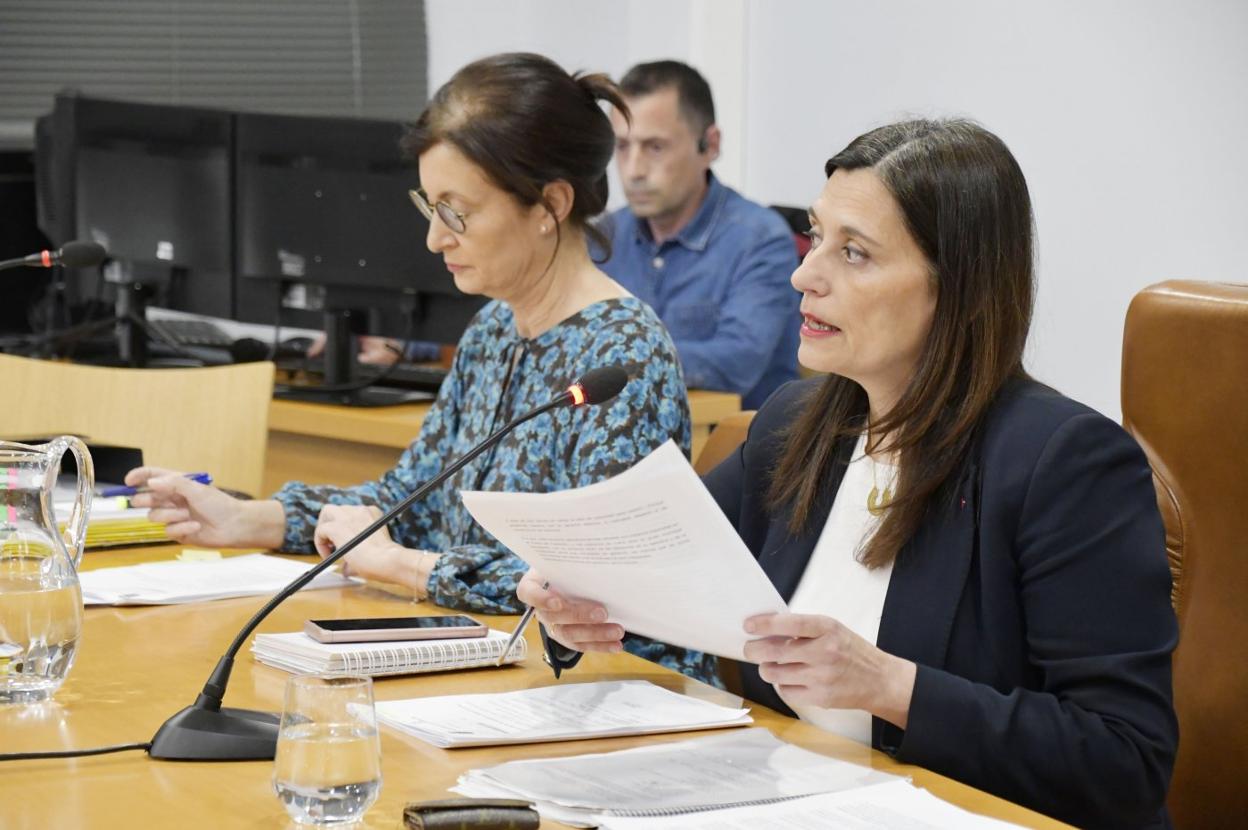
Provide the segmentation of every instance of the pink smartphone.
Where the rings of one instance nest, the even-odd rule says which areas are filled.
[[[447,615],[443,616],[422,616],[383,618],[369,618],[326,620],[310,620],[305,623],[304,632],[313,639],[323,643],[334,643],[482,637],[487,634],[487,626],[467,615]]]

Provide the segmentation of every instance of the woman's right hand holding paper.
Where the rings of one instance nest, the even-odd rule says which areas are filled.
[[[596,601],[565,596],[552,587],[542,587],[547,581],[531,568],[517,585],[517,596],[522,602],[535,607],[539,621],[545,626],[548,635],[564,646],[582,652],[617,652],[622,651],[623,627],[615,623],[607,622],[608,614],[606,607]]]

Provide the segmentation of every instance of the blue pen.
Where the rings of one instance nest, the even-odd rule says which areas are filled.
[[[139,488],[128,486],[115,486],[103,489],[100,493],[100,497],[132,496],[138,493],[148,492],[148,488]],[[184,477],[201,484],[212,484],[212,476],[207,473],[186,473]]]

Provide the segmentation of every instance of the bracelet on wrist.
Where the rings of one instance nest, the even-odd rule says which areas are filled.
[[[421,556],[416,565],[417,583],[415,587],[418,598],[422,600],[427,598],[429,594],[429,582],[432,577],[433,570],[436,566],[439,554],[425,551],[421,552]]]

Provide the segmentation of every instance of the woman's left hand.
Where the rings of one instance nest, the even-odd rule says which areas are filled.
[[[773,685],[782,699],[790,705],[811,705],[825,708],[865,710],[901,728],[906,727],[917,667],[914,663],[883,652],[834,619],[826,616],[782,613],[752,616],[745,621],[745,633],[762,637],[745,643],[744,655],[747,660],[758,665],[760,677]]]
[[[314,534],[314,543],[318,554],[324,559],[383,515],[378,508],[371,506],[341,505],[325,505],[320,512]],[[343,570],[351,575],[382,581],[396,582],[401,560],[407,550],[391,540],[387,527],[383,526],[362,542],[345,557]]]

